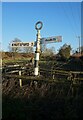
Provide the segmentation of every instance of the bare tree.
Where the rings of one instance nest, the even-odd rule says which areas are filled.
[[[55,48],[53,47],[49,48],[46,48],[43,52],[42,54],[45,56],[52,56],[55,52]]]
[[[33,47],[29,47],[31,46],[27,47],[24,47],[23,50],[24,53],[33,53]]]
[[[20,52],[21,50],[21,48],[17,47],[13,47],[12,48],[11,43],[16,42],[21,42],[21,40],[17,38],[16,38],[10,42],[8,48],[9,46],[9,52],[13,53],[12,54],[12,58],[15,59],[16,55],[16,53]]]
[[[21,42],[21,40],[17,38],[16,38],[10,42],[8,48],[9,46],[9,52],[16,52],[14,53],[22,51],[21,50],[21,48],[17,47],[19,46],[15,47],[13,47],[12,48],[11,43],[16,42]]]

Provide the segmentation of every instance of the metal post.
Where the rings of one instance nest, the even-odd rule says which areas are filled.
[[[81,56],[81,47],[80,36],[77,36],[79,44],[78,51],[79,49],[79,53]]]
[[[79,44],[79,53],[81,56],[81,45],[80,40],[80,36],[78,36]]]
[[[39,73],[38,74],[39,68],[39,64],[38,66],[39,61],[40,49],[40,37],[41,39],[40,34],[40,30],[42,27],[42,22],[40,21],[36,23],[35,28],[37,30],[37,34],[36,45],[35,57],[34,62],[34,74],[36,77]],[[40,25],[40,27],[37,26]]]

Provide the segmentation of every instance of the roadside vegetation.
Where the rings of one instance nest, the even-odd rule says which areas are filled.
[[[83,61],[82,56],[71,56],[70,54],[70,50],[72,49],[67,49],[67,47],[70,48],[70,46],[64,45],[60,50],[58,54],[53,53],[51,49],[49,51],[48,49],[40,55],[40,60],[39,65],[40,69],[44,69],[48,70],[40,74],[46,75],[46,78],[44,75],[43,77],[40,75],[41,79],[41,81],[35,81],[36,79],[31,80],[28,74],[24,77],[29,77],[29,79],[24,79],[23,82],[23,86],[21,87],[19,86],[19,82],[18,78],[12,78],[14,77],[9,78],[8,76],[6,77],[2,75],[2,83],[3,89],[2,100],[3,98],[2,105],[3,111],[2,116],[2,120],[60,120],[58,119],[70,120],[75,119],[75,120],[79,119],[83,119],[83,113],[82,115],[83,107],[83,81],[73,82],[72,80],[68,80],[60,75],[55,76],[55,80],[51,79],[51,75],[50,70],[69,71],[78,71],[82,72],[83,70]],[[3,62],[3,66],[11,64],[26,64],[32,62],[34,57],[34,53],[27,53],[9,52],[3,52],[2,55]],[[67,53],[64,54],[64,50],[65,48]],[[50,81],[45,81],[50,78]]]

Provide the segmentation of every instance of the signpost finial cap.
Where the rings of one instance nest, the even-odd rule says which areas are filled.
[[[42,29],[43,23],[40,21],[38,21],[35,25],[35,29],[38,30]]]

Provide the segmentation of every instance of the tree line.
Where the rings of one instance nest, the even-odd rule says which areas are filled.
[[[20,39],[16,38],[10,42],[9,45],[9,52],[17,53],[15,52],[20,53],[34,53],[34,48],[30,46],[26,47],[12,47],[10,44],[13,42],[22,42]],[[70,58],[71,52],[72,50],[71,45],[64,44],[64,45],[59,48],[61,49],[59,49],[57,54],[59,58],[60,57],[62,60],[66,60]],[[41,52],[43,56],[52,56],[56,54],[55,48],[54,47],[48,48],[45,47],[47,46],[41,45]],[[83,45],[81,48],[81,53],[83,53]],[[77,53],[77,51],[74,52]]]

